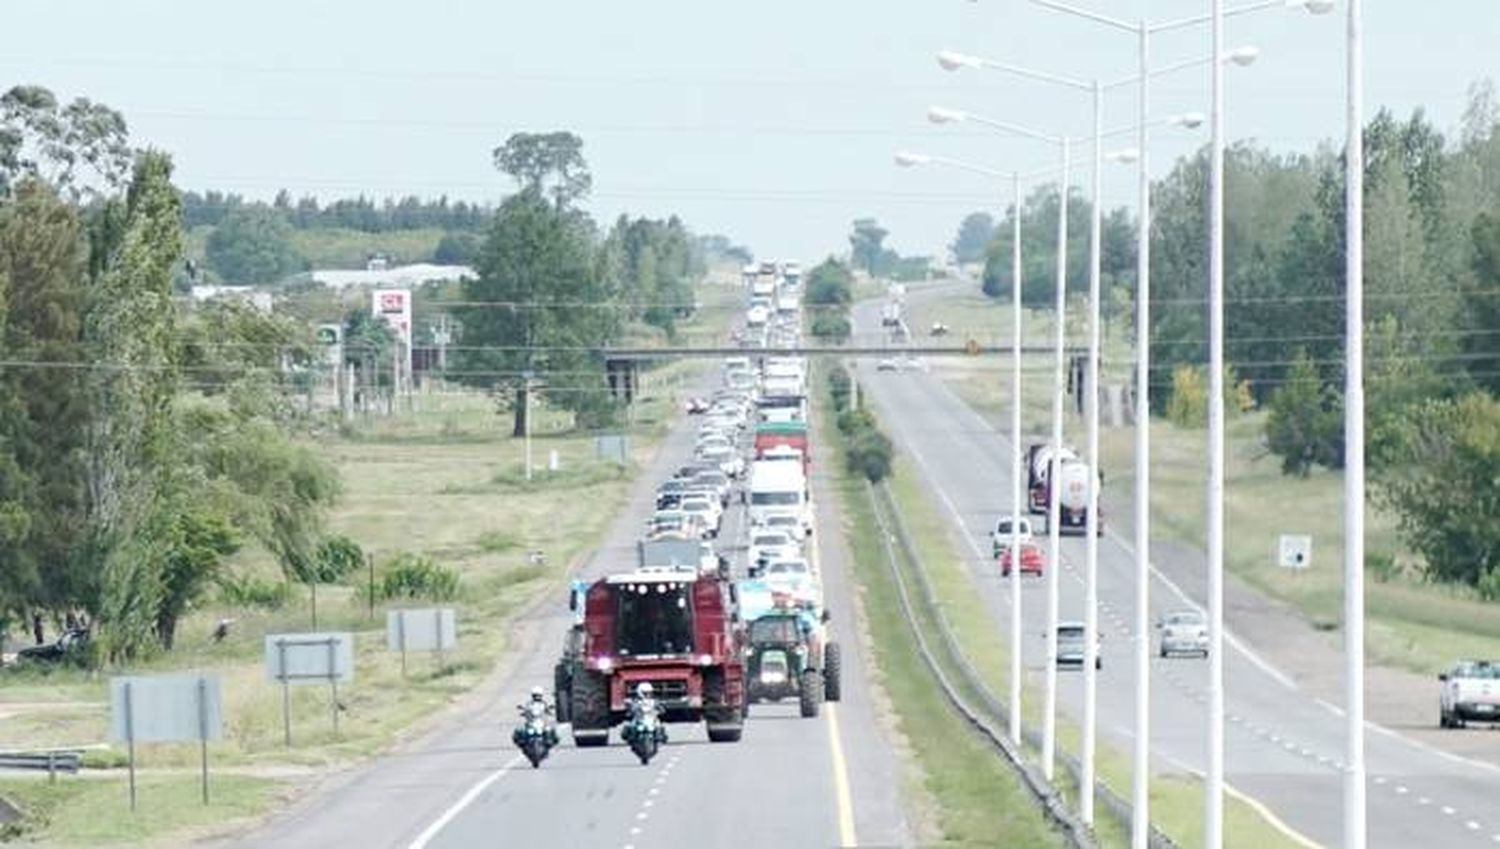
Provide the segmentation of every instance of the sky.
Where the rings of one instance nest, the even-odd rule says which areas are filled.
[[[943,255],[962,215],[979,209],[999,213],[1009,201],[1009,182],[940,167],[898,169],[891,155],[904,149],[970,161],[1003,171],[1045,169],[1057,159],[1055,147],[969,126],[933,126],[924,118],[929,105],[943,105],[1056,133],[1084,136],[1092,129],[1088,94],[988,71],[943,72],[933,57],[949,49],[1081,79],[1129,77],[1136,69],[1135,36],[1015,0],[765,0],[750,4],[675,0],[404,0],[5,0],[0,84],[41,83],[66,99],[83,95],[124,112],[135,140],[173,154],[179,186],[270,199],[279,188],[320,197],[417,195],[494,202],[513,188],[491,165],[490,151],[514,131],[572,130],[582,136],[595,184],[588,206],[596,217],[679,214],[697,233],[721,232],[766,258],[815,260],[846,249],[851,220],[872,215],[891,232],[888,243],[903,253]],[[1230,140],[1253,139],[1276,151],[1309,151],[1344,134],[1344,9],[1319,17],[1280,8],[1231,19],[1225,42],[1259,47],[1258,63],[1228,71],[1226,126]],[[1500,0],[1366,0],[1367,104],[1405,116],[1422,107],[1442,131],[1457,130],[1471,82],[1500,73],[1492,56],[1500,37]],[[1153,80],[1153,116],[1207,110],[1208,70],[1202,67]],[[1129,19],[1171,20],[1205,13],[1210,0],[1072,0],[1085,8]],[[1203,57],[1211,51],[1207,28],[1192,28],[1153,39],[1153,67]],[[1208,138],[1205,130],[1160,129],[1153,134],[1151,170],[1157,175]],[[1131,204],[1131,168],[1109,164],[1102,187],[1106,206]],[[1106,97],[1106,126],[1133,125],[1137,106],[1133,88]],[[1072,181],[1089,180],[1086,148]]]

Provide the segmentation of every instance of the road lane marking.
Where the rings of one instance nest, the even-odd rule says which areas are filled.
[[[1323,845],[1311,839],[1281,819],[1263,803],[1226,782],[1224,786],[1228,794],[1248,806],[1274,828],[1279,831],[1290,840],[1307,849],[1324,849]]]
[[[1465,822],[1465,827],[1471,830],[1477,831],[1480,830],[1480,823],[1474,820],[1470,820]]]
[[[411,843],[407,849],[425,849],[431,840],[438,834],[482,793],[501,778],[518,766],[525,758],[521,755],[516,755],[501,767],[474,785]]]
[[[847,765],[843,749],[836,705],[830,702],[823,705],[829,736],[829,744],[833,767],[840,847],[857,847],[854,817]]]
[[[1450,816],[1454,815],[1456,812],[1455,808],[1448,806],[1442,806],[1441,810],[1443,814]]]

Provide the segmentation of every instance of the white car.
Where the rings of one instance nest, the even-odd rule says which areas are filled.
[[[758,529],[751,535],[748,558],[752,575],[757,575],[765,565],[775,561],[801,557],[801,545],[786,532]]]
[[[1056,662],[1059,667],[1073,666],[1082,667],[1085,661],[1085,623],[1074,621],[1064,621],[1057,624],[1057,653]],[[1102,631],[1096,634],[1095,669],[1102,669]]]
[[[713,447],[698,451],[697,456],[700,460],[717,464],[722,472],[732,478],[737,478],[743,474],[745,466],[743,458],[733,449],[721,447]]]
[[[1165,658],[1172,654],[1194,654],[1207,658],[1209,651],[1208,630],[1205,616],[1199,610],[1181,609],[1170,611],[1163,615],[1157,623],[1157,628],[1160,632],[1159,647],[1159,656]]]
[[[757,528],[784,532],[799,543],[806,537],[806,530],[803,526],[801,517],[792,513],[779,513],[766,516],[758,523]]]
[[[697,517],[706,529],[708,537],[717,537],[722,523],[722,508],[717,497],[705,493],[690,495],[684,498],[678,509],[685,514]]]
[[[1000,517],[991,535],[992,543],[992,555],[996,557],[1000,556],[1001,552],[1010,546],[1012,530],[1012,517],[1008,515]],[[1019,540],[1022,545],[1033,542],[1033,531],[1031,522],[1029,518],[1021,517],[1018,524]]]
[[[888,357],[878,360],[876,367],[877,371],[899,371],[899,366],[897,360],[893,358]]]
[[[1440,726],[1444,728],[1462,728],[1469,722],[1500,723],[1500,664],[1490,661],[1460,661],[1447,673],[1439,675],[1440,685]]]

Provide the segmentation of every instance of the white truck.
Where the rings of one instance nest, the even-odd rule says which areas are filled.
[[[1463,728],[1469,722],[1483,722],[1500,725],[1500,664],[1484,660],[1467,660],[1456,663],[1450,671],[1439,675],[1440,687],[1440,728]]]
[[[1062,461],[1059,484],[1060,530],[1065,531],[1073,529],[1086,534],[1089,508],[1088,499],[1089,465],[1076,459]],[[1098,535],[1103,535],[1103,515],[1101,511],[1096,524]],[[1096,505],[1101,489],[1097,477],[1094,489]]]
[[[811,532],[813,512],[803,468],[798,463],[757,461],[751,464],[748,498],[749,504],[749,517],[752,524],[764,524],[769,516],[776,514],[788,514],[796,516],[800,519],[805,532]]]

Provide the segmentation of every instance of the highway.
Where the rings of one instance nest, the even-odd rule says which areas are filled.
[[[1336,708],[1312,697],[1236,639],[1226,660],[1226,770],[1233,791],[1264,807],[1294,843],[1336,845],[1341,831],[1340,794],[1344,724]],[[965,561],[1001,632],[1009,634],[1009,588],[990,556],[989,533],[999,515],[1010,513],[1010,442],[958,398],[937,376],[923,371],[878,372],[869,358],[857,367],[864,393],[895,442],[912,460],[936,506],[966,541]],[[1370,845],[1380,847],[1471,847],[1500,845],[1500,768],[1455,757],[1373,726],[1368,741]],[[1133,558],[1128,537],[1111,527],[1099,545],[1099,590],[1103,669],[1099,677],[1100,739],[1128,755],[1132,736],[1134,682],[1130,622],[1134,605]],[[1205,767],[1206,663],[1197,659],[1158,659],[1152,654],[1152,740],[1155,771],[1194,774]],[[1027,578],[1023,587],[1024,659],[1033,695],[1040,696],[1045,664],[1045,586],[1042,579]],[[1060,618],[1082,620],[1084,540],[1065,536]],[[1185,605],[1202,584],[1188,575],[1174,582],[1159,573],[1152,587],[1153,615]],[[1077,721],[1082,717],[1082,672],[1060,671],[1060,704]],[[868,333],[879,327],[878,302],[865,302],[856,308],[855,331]],[[1107,476],[1105,516],[1129,514],[1125,506],[1110,507]],[[1082,427],[1071,424],[1073,445],[1082,445]],[[940,288],[912,294],[909,298],[941,297]]]
[[[795,703],[754,706],[740,744],[708,744],[701,725],[669,725],[670,742],[649,766],[642,767],[613,731],[608,748],[576,749],[567,735],[539,769],[533,770],[509,742],[517,706],[533,684],[551,688],[553,664],[570,620],[565,593],[522,619],[495,688],[469,699],[434,729],[401,750],[339,776],[262,827],[231,842],[236,846],[289,848],[343,846],[431,849],[483,846],[683,847],[903,845],[908,831],[899,796],[899,762],[870,695],[865,654],[851,623],[852,592],[845,578],[843,546],[836,534],[814,534],[835,636],[845,648],[844,700],[815,719],[800,719]],[[632,489],[629,504],[612,525],[603,546],[581,571],[588,578],[634,568],[635,542],[652,508],[655,487],[691,456],[693,425],[684,415]],[[819,528],[837,528],[825,477],[814,472]],[[742,522],[739,509],[726,518],[725,545],[734,545]]]

